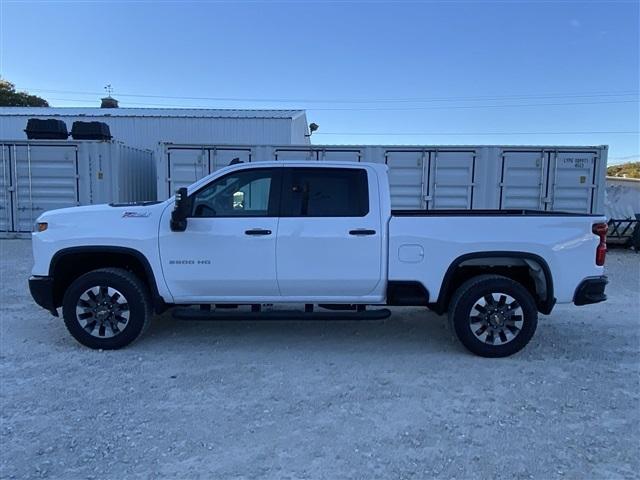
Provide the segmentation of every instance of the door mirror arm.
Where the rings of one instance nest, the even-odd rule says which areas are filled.
[[[185,231],[187,226],[187,218],[191,210],[191,200],[188,195],[186,186],[176,190],[174,208],[171,214],[170,227],[172,231],[179,232]]]

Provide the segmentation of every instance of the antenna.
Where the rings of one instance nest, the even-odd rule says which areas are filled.
[[[104,89],[107,93],[110,98],[112,93],[113,93],[113,89],[111,84],[107,84],[104,88]]]

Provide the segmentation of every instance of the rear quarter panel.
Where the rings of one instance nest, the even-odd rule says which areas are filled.
[[[554,295],[559,303],[572,302],[576,287],[586,277],[604,274],[604,268],[595,265],[595,253],[599,240],[592,232],[592,224],[605,221],[604,217],[556,216],[427,216],[423,217],[392,217],[390,222],[389,245],[389,280],[418,280],[428,289],[431,303],[437,300],[446,271],[453,262],[462,255],[479,252],[524,252],[537,255],[546,261],[553,279]],[[422,252],[422,256],[413,254],[408,258],[405,252]]]

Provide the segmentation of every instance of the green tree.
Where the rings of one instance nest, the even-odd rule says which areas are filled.
[[[610,176],[623,177],[640,179],[640,162],[631,162],[623,164],[610,166],[607,169],[607,175]]]
[[[48,107],[49,105],[47,101],[35,95],[31,95],[25,92],[17,92],[14,85],[10,82],[0,79],[0,106],[7,107]]]

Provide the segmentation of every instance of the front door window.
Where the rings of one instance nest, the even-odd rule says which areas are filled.
[[[273,174],[271,169],[252,169],[232,173],[215,180],[194,195],[192,217],[259,217],[274,216],[269,208],[274,206],[270,200],[272,193],[272,178]]]

